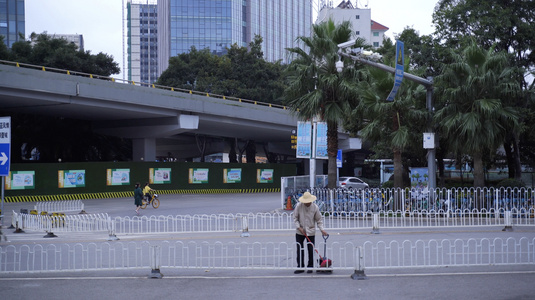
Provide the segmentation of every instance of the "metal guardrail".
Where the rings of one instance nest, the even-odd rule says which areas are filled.
[[[400,241],[380,242],[374,243],[366,241],[362,247],[364,259],[364,267],[369,269],[374,268],[430,267],[498,265],[527,264],[535,264],[535,238],[522,237],[518,240],[511,238],[498,238],[490,239],[486,238],[478,239],[473,238],[466,240],[459,239],[451,240],[430,240],[426,242],[421,240],[413,241]]]
[[[263,243],[241,243],[164,241],[118,242],[33,245],[10,245],[0,246],[0,272],[51,272],[91,270],[146,269],[159,270],[163,268],[198,269],[256,269],[260,270],[281,269],[295,269],[295,256],[297,244],[283,242]],[[535,238],[520,237],[518,240],[514,238],[433,240],[426,241],[420,240],[413,241],[365,242],[362,246],[349,242],[344,243],[332,242],[326,249],[333,264],[330,270],[353,270],[361,272],[365,269],[384,268],[468,266],[535,264]]]
[[[39,202],[34,205],[34,209],[39,213],[43,211],[48,212],[75,212],[77,211],[83,213],[84,211],[84,203],[80,200],[65,200],[63,201]]]
[[[215,98],[237,102],[241,102],[273,108],[287,110],[290,109],[286,106],[252,100],[226,96],[217,94],[184,89],[176,88],[172,87],[133,81],[129,80],[117,79],[112,77],[97,75],[75,71],[54,68],[9,61],[0,60],[0,64],[12,65],[17,67],[21,67],[40,70],[44,71],[64,74],[108,81],[151,88],[160,89],[176,92],[179,92]]]
[[[41,215],[21,214],[13,211],[12,226],[16,228],[45,232],[89,232],[108,231],[110,238],[117,235],[165,233],[197,233],[220,232],[240,232],[246,236],[255,231],[272,231],[295,230],[292,212],[204,215],[150,216],[116,217],[112,218],[105,214],[65,215]],[[509,228],[516,226],[535,226],[535,208],[527,211],[514,209],[508,211],[502,210],[484,210],[480,211],[474,210],[403,211],[353,212],[342,212],[334,214],[325,214],[323,218],[325,228],[329,230],[360,229],[371,229],[376,232],[386,228],[449,228],[495,226],[503,226]]]
[[[329,215],[324,215],[324,228],[329,229],[343,229],[402,228],[427,228],[497,226],[535,226],[535,208],[524,212],[514,209],[510,211],[500,210],[479,211],[475,210],[429,211],[411,211],[345,212]],[[111,219],[117,234],[177,233],[208,232],[244,232],[290,230],[295,230],[292,213],[281,212],[283,213],[264,213],[205,215],[153,216],[116,217]]]
[[[479,211],[493,209],[497,211],[501,209],[506,210],[516,209],[525,211],[535,208],[535,188],[454,188],[450,189],[440,188],[430,190],[413,188],[409,189],[391,188],[387,189],[375,188],[356,190],[341,188],[337,189],[317,188],[295,188],[285,185],[296,181],[281,182],[282,208],[288,207],[289,200],[293,209],[298,199],[307,190],[317,197],[317,203],[322,212],[334,213],[339,212],[392,210],[413,211],[464,210],[471,210],[475,209]]]
[[[19,230],[30,230],[49,233],[56,232],[88,232],[109,231],[114,227],[107,213],[95,214],[66,215],[62,214],[45,214],[39,215],[35,214],[17,213],[13,210],[12,217],[12,226]]]

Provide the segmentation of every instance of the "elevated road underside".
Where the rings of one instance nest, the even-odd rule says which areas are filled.
[[[295,156],[295,150],[291,149],[291,132],[296,129],[298,118],[285,108],[236,100],[226,99],[212,95],[125,84],[112,81],[71,75],[64,73],[45,71],[0,64],[0,109],[4,111],[88,120],[96,131],[103,134],[132,139],[134,148],[133,153],[133,160],[153,161],[158,157],[173,157],[179,159],[187,159],[201,156],[202,147],[205,155],[216,153],[228,153],[231,142],[242,148],[248,141],[255,141],[258,155],[266,155],[265,151],[273,154],[291,158]],[[346,149],[350,149],[348,136],[340,133],[340,144]]]

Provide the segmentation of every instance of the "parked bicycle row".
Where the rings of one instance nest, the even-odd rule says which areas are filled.
[[[386,189],[349,189],[345,188],[333,189],[322,188],[304,189],[294,189],[286,188],[284,192],[286,196],[282,206],[286,209],[293,209],[298,199],[304,192],[309,191],[317,197],[317,203],[322,212],[335,211],[376,211],[399,210],[405,211],[472,210],[491,210],[509,210],[513,209],[526,211],[535,208],[535,190],[528,188],[490,188],[476,189],[472,188],[456,189]]]

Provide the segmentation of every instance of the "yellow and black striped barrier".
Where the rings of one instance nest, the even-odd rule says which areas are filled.
[[[5,202],[15,203],[18,202],[29,202],[50,201],[73,200],[98,199],[113,198],[122,198],[133,197],[133,191],[126,192],[110,192],[96,193],[74,194],[50,195],[20,196],[5,196]],[[157,190],[157,194],[217,194],[240,193],[259,193],[280,192],[280,188],[259,188],[255,189],[203,189],[189,190],[185,189],[173,190]]]

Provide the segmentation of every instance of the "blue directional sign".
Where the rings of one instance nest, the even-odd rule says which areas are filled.
[[[401,85],[403,79],[404,73],[404,43],[401,41],[397,40],[396,43],[396,61],[395,76],[394,85],[392,90],[388,96],[386,100],[389,101],[394,101],[394,99]]]
[[[11,117],[0,117],[0,176],[9,176],[10,166],[10,153],[11,131]]]

